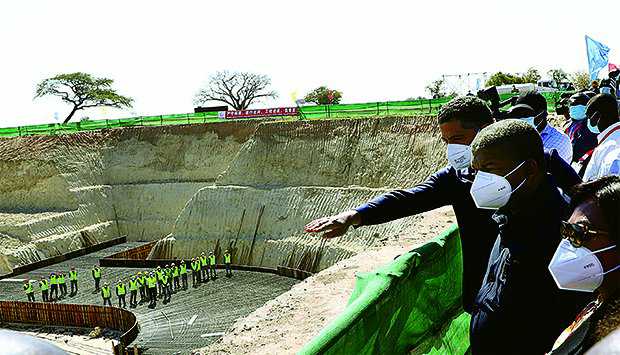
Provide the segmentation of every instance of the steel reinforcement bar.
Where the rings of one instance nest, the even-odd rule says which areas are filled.
[[[132,312],[116,307],[106,307],[94,305],[63,304],[55,303],[27,302],[15,301],[0,301],[0,322],[66,326],[87,328],[102,327],[116,329],[122,332],[118,343],[114,347],[115,354],[127,354],[126,347],[137,338],[140,329],[136,317]]]

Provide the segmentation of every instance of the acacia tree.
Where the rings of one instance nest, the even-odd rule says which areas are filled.
[[[541,78],[541,76],[539,72],[536,68],[532,67],[530,67],[522,77],[523,82],[526,83],[537,83]]]
[[[87,73],[79,72],[62,74],[44,80],[38,84],[36,88],[35,99],[44,96],[51,95],[60,97],[62,101],[67,103],[73,106],[68,116],[64,119],[63,124],[67,123],[74,115],[79,110],[90,108],[103,106],[119,108],[130,108],[133,102],[132,98],[120,95],[112,88],[113,80],[106,78],[97,78]]]
[[[307,102],[311,102],[315,103],[319,105],[338,104],[342,98],[342,92],[338,91],[339,90],[330,89],[325,86],[322,86],[315,89],[307,94],[304,99]]]
[[[563,82],[566,82],[568,79],[568,75],[564,70],[560,69],[552,69],[548,71],[549,78],[550,76],[554,82],[558,85]]]
[[[590,86],[590,77],[588,73],[584,71],[579,71],[570,75],[570,80],[573,84],[576,90],[580,91],[581,90],[585,90],[589,88]]]
[[[244,72],[240,72],[218,71],[209,78],[208,84],[197,93],[194,100],[195,105],[205,104],[210,101],[216,101],[225,103],[237,110],[245,110],[254,102],[264,98],[277,98],[277,93],[270,88],[271,84],[271,80],[268,76],[254,73]]]
[[[445,82],[443,78],[442,79],[438,79],[433,81],[429,84],[426,86],[426,90],[430,93],[432,99],[435,99],[446,96],[445,89],[444,91],[444,86]]]

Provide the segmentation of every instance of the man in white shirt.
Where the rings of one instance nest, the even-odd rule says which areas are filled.
[[[588,101],[586,112],[588,119],[588,127],[593,133],[597,134],[598,145],[595,149],[583,177],[583,181],[590,181],[608,175],[620,175],[620,123],[617,103],[615,97],[609,94],[598,94]]]
[[[569,164],[572,162],[573,150],[569,137],[552,126],[547,123],[547,103],[545,98],[539,93],[535,91],[529,91],[519,96],[515,102],[515,106],[523,104],[529,106],[533,109],[535,114],[533,117],[521,118],[537,129],[542,139],[545,152],[550,152],[555,149],[562,158]]]

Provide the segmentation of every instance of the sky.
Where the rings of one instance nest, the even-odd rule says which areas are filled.
[[[279,98],[258,103],[252,107],[292,106],[292,91],[300,96],[321,85],[341,90],[344,103],[398,100],[423,95],[425,86],[442,75],[500,71],[520,73],[533,66],[544,72],[552,68],[561,68],[569,72],[587,70],[584,34],[610,46],[610,62],[620,62],[620,38],[618,28],[620,0],[590,2],[563,0],[477,1],[379,1],[315,0],[310,2],[265,0],[257,1],[172,1],[144,0],[118,1],[29,0],[0,2],[0,80],[0,127],[56,122],[53,117],[65,118],[71,108],[55,97],[33,99],[36,83],[58,74],[80,71],[111,78],[118,93],[135,98],[134,107],[128,110],[94,109],[75,115],[96,119],[192,112],[194,95],[207,81],[210,74],[223,69],[254,72],[269,75]]]

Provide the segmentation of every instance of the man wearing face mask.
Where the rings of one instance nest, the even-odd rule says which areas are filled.
[[[572,192],[571,205],[574,209],[570,219],[562,225],[561,232],[564,239],[560,243],[549,265],[549,270],[560,289],[570,290],[592,294],[597,298],[579,313],[572,324],[561,334],[554,345],[552,354],[581,354],[620,326],[620,240],[620,223],[618,216],[620,209],[620,176],[608,176],[597,180],[579,185]]]
[[[447,152],[449,166],[434,173],[425,181],[410,189],[393,191],[377,197],[354,209],[332,216],[316,219],[306,225],[305,230],[312,233],[325,232],[322,237],[329,238],[341,236],[352,226],[374,225],[384,223],[449,205],[453,207],[459,228],[463,259],[463,307],[465,311],[471,312],[474,300],[485,272],[489,253],[497,235],[497,226],[491,217],[492,211],[477,209],[470,195],[471,182],[474,177],[469,169],[470,162],[472,157],[469,145],[480,129],[494,122],[491,112],[483,101],[475,97],[466,96],[455,98],[442,107],[438,115],[438,121],[442,139],[448,143]],[[547,157],[549,162],[548,166],[563,188],[570,188],[580,181],[574,170],[556,154]]]
[[[569,137],[552,126],[547,121],[547,103],[545,98],[539,93],[535,91],[530,91],[522,94],[516,100],[515,105],[523,104],[531,107],[535,111],[535,115],[531,117],[522,117],[521,119],[528,123],[538,131],[542,138],[544,150],[548,152],[555,149],[563,159],[569,164],[573,161],[573,149]]]
[[[618,110],[616,100],[614,97],[608,94],[598,94],[589,100],[586,110],[587,124],[592,133],[597,134],[598,144],[593,153],[584,173],[584,181],[590,181],[605,176],[614,174],[616,175],[620,174],[620,126]]]
[[[572,166],[582,177],[586,167],[597,144],[596,135],[588,129],[586,117],[586,111],[587,103],[594,94],[591,92],[578,92],[571,96],[569,100],[570,123],[566,129],[565,132],[570,138],[573,149],[573,159]]]
[[[546,173],[543,147],[541,137],[532,126],[520,120],[506,119],[482,129],[471,144],[473,157],[472,168],[477,170],[470,192],[477,207],[494,211],[493,218],[498,226],[498,234],[489,256],[487,269],[480,289],[476,297],[470,325],[470,341],[472,354],[532,354],[543,353],[548,350],[561,330],[569,324],[573,314],[586,303],[580,295],[558,289],[546,268],[560,240],[560,222],[569,215],[569,207],[552,178]]]

